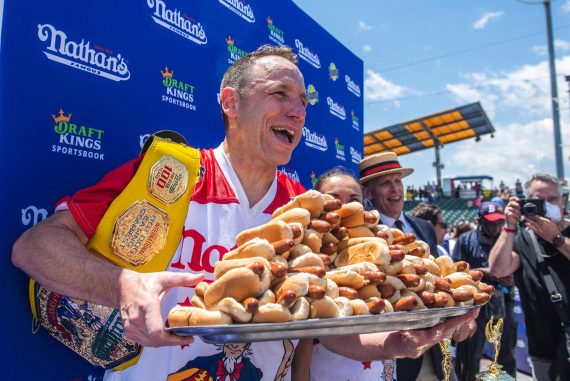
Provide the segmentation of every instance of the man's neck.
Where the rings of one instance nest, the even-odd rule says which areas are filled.
[[[227,142],[225,140],[223,146],[224,151],[234,170],[243,188],[248,200],[250,208],[257,204],[265,195],[271,186],[275,177],[276,168],[269,166],[265,163],[261,163],[253,158],[242,152],[238,152],[231,150]]]

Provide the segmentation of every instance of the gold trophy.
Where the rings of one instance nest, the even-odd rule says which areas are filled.
[[[514,378],[502,370],[502,366],[497,363],[497,359],[499,354],[501,337],[502,336],[503,318],[499,318],[494,326],[493,323],[494,318],[493,315],[486,325],[485,334],[487,339],[494,347],[493,361],[489,366],[487,370],[476,374],[476,380],[485,381],[503,381],[514,380]]]
[[[445,338],[439,343],[443,356],[442,364],[442,368],[444,373],[444,381],[449,381],[451,373],[451,351],[452,353],[451,344],[451,338]]]

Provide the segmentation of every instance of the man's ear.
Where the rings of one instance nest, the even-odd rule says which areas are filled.
[[[240,100],[240,96],[239,92],[235,89],[231,87],[225,87],[221,92],[220,97],[220,101],[221,107],[225,115],[229,118],[235,118],[238,114],[237,110],[239,106]]]

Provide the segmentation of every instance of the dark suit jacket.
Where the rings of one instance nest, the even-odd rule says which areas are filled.
[[[435,345],[422,356],[416,359],[398,359],[396,368],[397,378],[398,381],[412,381],[417,379],[421,380],[419,374],[422,364],[424,356],[431,356],[432,363],[434,364],[434,372],[440,380],[443,379],[443,371],[441,366],[442,356],[439,345]],[[406,219],[416,232],[417,238],[429,244],[431,253],[434,257],[438,257],[437,246],[437,242],[433,226],[427,221],[405,214]]]

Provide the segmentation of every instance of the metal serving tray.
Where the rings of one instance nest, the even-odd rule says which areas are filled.
[[[280,323],[263,323],[176,327],[165,327],[166,331],[182,336],[198,336],[208,343],[228,343],[253,342],[331,336],[337,336],[401,330],[407,330],[432,327],[444,321],[447,317],[463,315],[471,310],[472,306],[456,307],[389,313],[377,315],[369,315],[324,319],[313,319]]]

